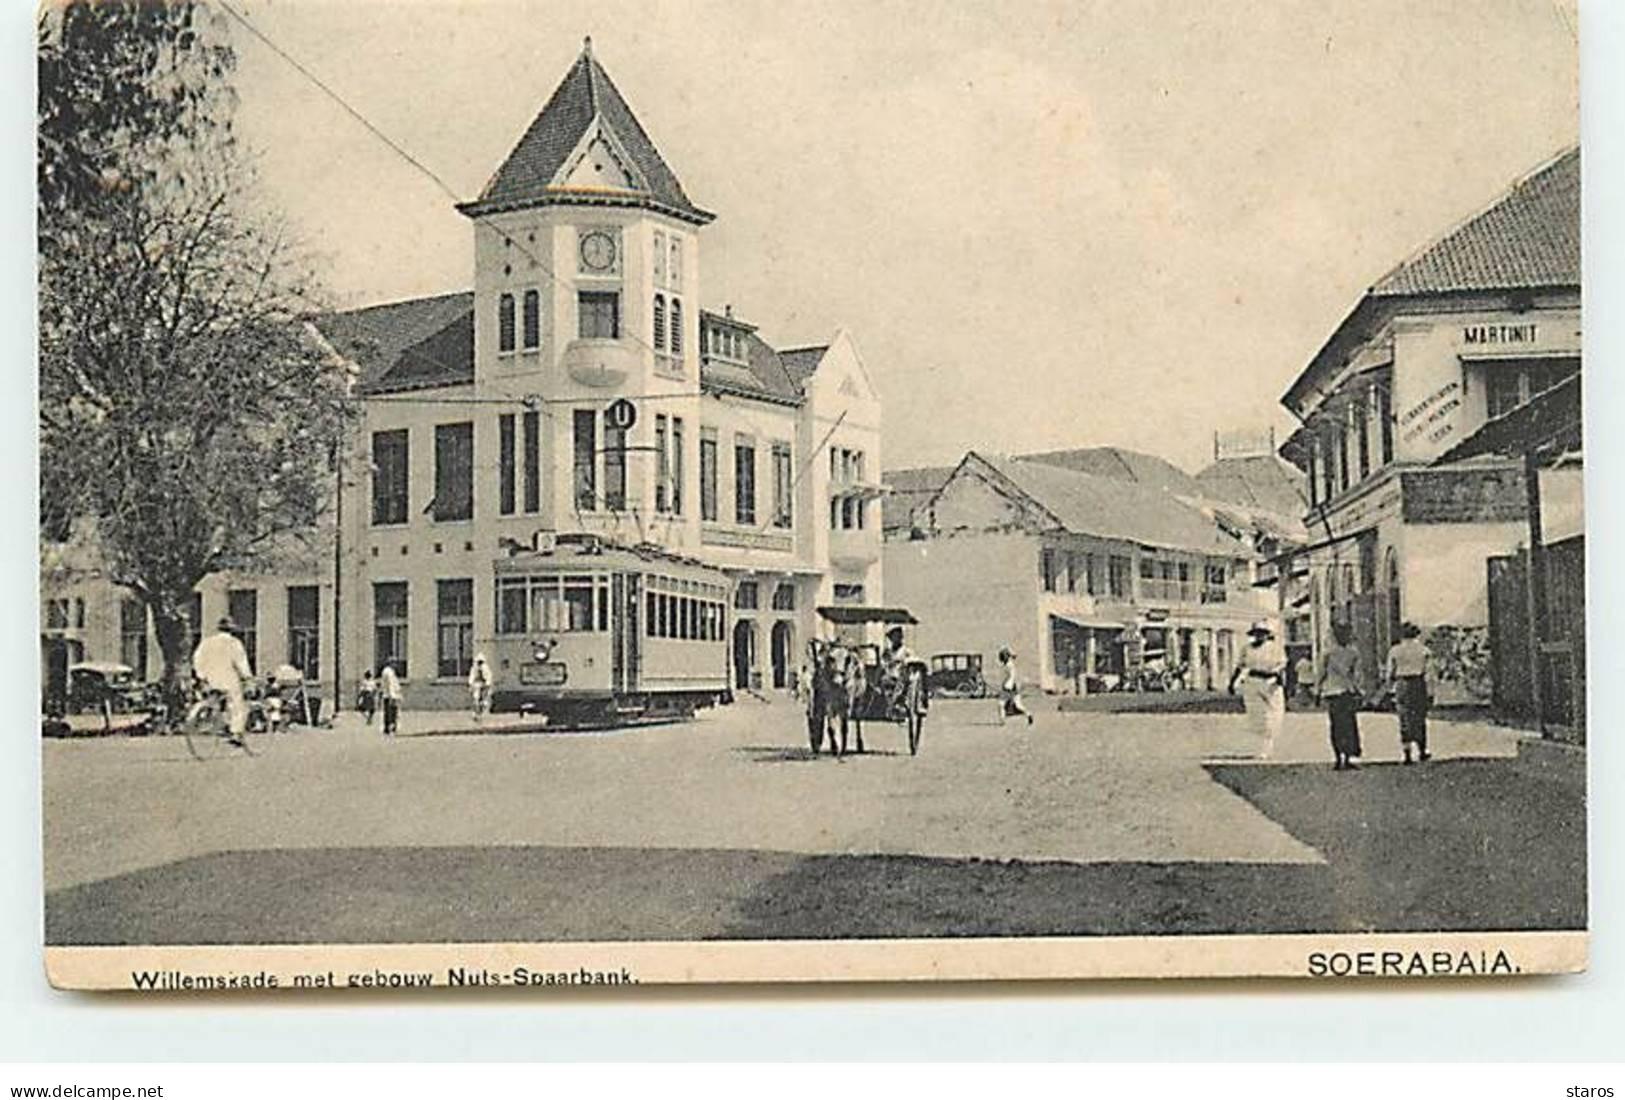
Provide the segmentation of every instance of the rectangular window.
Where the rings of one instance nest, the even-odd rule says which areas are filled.
[[[1315,449],[1311,446],[1306,455],[1308,465],[1306,473],[1311,507],[1318,506],[1320,495],[1318,477],[1317,461]]]
[[[743,525],[752,525],[756,524],[755,450],[754,441],[748,437],[736,437],[735,452],[736,523]]]
[[[68,629],[70,610],[70,601],[66,598],[52,599],[46,604],[46,623],[47,629],[56,630],[64,630]]]
[[[515,348],[515,304],[513,294],[504,293],[499,296],[499,314],[498,351],[503,354],[512,353]]]
[[[1381,459],[1384,465],[1393,462],[1394,450],[1391,396],[1388,386],[1384,385],[1378,388],[1378,414],[1380,425]]]
[[[793,516],[792,493],[792,465],[790,444],[783,442],[777,442],[772,445],[773,482],[773,526],[784,529],[792,527]]]
[[[776,586],[772,601],[772,610],[785,611],[793,611],[795,607],[795,588],[793,584],[783,583]]]
[[[583,291],[578,294],[579,337],[585,339],[619,339],[619,294],[615,292]]]
[[[462,677],[468,675],[472,660],[474,616],[472,582],[469,578],[437,581],[438,642],[437,647],[439,677]]]
[[[668,272],[669,284],[674,289],[681,290],[682,280],[682,238],[673,237],[670,243]]]
[[[522,324],[523,346],[526,351],[534,351],[540,346],[540,314],[539,293],[534,288],[524,291]]]
[[[627,482],[626,455],[627,435],[625,429],[606,426],[604,432],[604,506],[611,511],[624,511],[627,507]]]
[[[1208,563],[1204,570],[1204,589],[1202,599],[1204,603],[1227,603],[1227,566],[1222,563]]]
[[[685,469],[684,454],[684,425],[682,417],[673,417],[671,423],[670,502],[673,514],[681,515],[683,511],[683,493]]]
[[[374,586],[374,670],[381,672],[385,666],[392,667],[398,677],[405,678],[408,674],[407,650],[408,606],[408,591],[406,582],[376,582]]]
[[[458,521],[471,519],[473,515],[473,422],[437,425],[435,431],[435,494],[433,504],[433,516],[436,521]]]
[[[1046,592],[1052,593],[1057,590],[1057,575],[1058,569],[1057,552],[1049,548],[1041,548],[1039,556],[1039,571],[1042,589]]]
[[[655,419],[656,476],[654,508],[657,513],[664,513],[668,511],[670,471],[668,420],[665,415],[657,415]]]
[[[257,647],[257,591],[253,589],[235,589],[227,591],[227,613],[238,628],[238,635],[246,652],[250,668],[257,671],[259,667]]]
[[[596,509],[597,488],[596,483],[596,411],[589,409],[576,409],[573,416],[574,440],[574,490],[577,510],[592,511]]]
[[[742,581],[737,584],[735,591],[734,608],[742,610],[756,610],[759,605],[759,592],[758,583],[753,581]]]
[[[1521,371],[1508,367],[1493,367],[1485,373],[1487,416],[1493,418],[1509,412],[1524,400],[1524,380]]]
[[[1108,563],[1108,581],[1110,594],[1113,598],[1127,600],[1132,598],[1132,562],[1128,556],[1110,555]]]
[[[863,584],[846,584],[838,583],[833,586],[833,597],[835,602],[841,604],[861,604],[865,598],[865,590]]]
[[[320,617],[319,588],[315,586],[290,586],[287,590],[287,632],[288,642],[287,663],[300,670],[307,680],[314,681],[320,679]]]
[[[372,522],[376,525],[407,523],[409,478],[408,430],[395,430],[374,432],[372,436]]]
[[[1339,427],[1335,434],[1338,466],[1338,485],[1340,490],[1346,490],[1350,485],[1350,470],[1348,438],[1348,434],[1345,428]]]
[[[540,510],[539,412],[525,412],[522,417],[523,509],[528,514],[534,514]]]
[[[121,662],[133,669],[137,678],[142,680],[146,679],[148,654],[147,607],[142,601],[132,598],[123,598],[120,604],[120,654]]]
[[[499,510],[502,515],[512,515],[516,509],[515,416],[507,413],[499,415]]]
[[[719,469],[718,440],[714,429],[702,428],[700,443],[700,490],[701,518],[705,521],[716,521],[719,516],[719,492],[718,487]]]
[[[1370,429],[1368,408],[1362,404],[1354,407],[1354,421],[1357,434],[1358,475],[1362,480],[1370,474]]]

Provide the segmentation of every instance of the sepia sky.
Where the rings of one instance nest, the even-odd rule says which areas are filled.
[[[885,466],[954,462],[968,447],[1009,452],[1111,443],[1161,454],[1194,471],[1210,460],[1213,430],[1291,426],[1277,398],[1372,281],[1578,137],[1576,17],[1567,0],[1292,2],[1007,2],[665,3],[570,0],[468,4],[239,0],[237,8],[466,199],[477,194],[576,58],[584,33],[692,199],[719,217],[700,237],[704,306],[730,304],[776,345],[822,342],[839,326],[850,330],[883,395]],[[240,132],[260,153],[267,190],[307,243],[336,301],[350,306],[470,286],[473,230],[440,189],[238,28]]]

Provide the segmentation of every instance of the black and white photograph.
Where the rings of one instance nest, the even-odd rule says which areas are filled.
[[[1589,927],[1579,14],[1570,0],[859,3],[263,0],[59,0],[36,12],[40,706],[45,970],[58,988],[159,991],[1166,977],[1504,977],[1585,970]]]

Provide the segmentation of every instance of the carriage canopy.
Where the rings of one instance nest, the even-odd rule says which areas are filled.
[[[821,606],[816,609],[820,618],[837,625],[861,625],[875,623],[915,625],[919,622],[910,612],[902,608],[841,605],[837,606]]]

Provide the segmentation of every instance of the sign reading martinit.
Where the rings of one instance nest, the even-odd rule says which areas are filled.
[[[1518,324],[1494,323],[1466,325],[1463,329],[1463,343],[1472,346],[1532,345],[1538,341],[1540,333],[1538,324],[1532,321]]]

